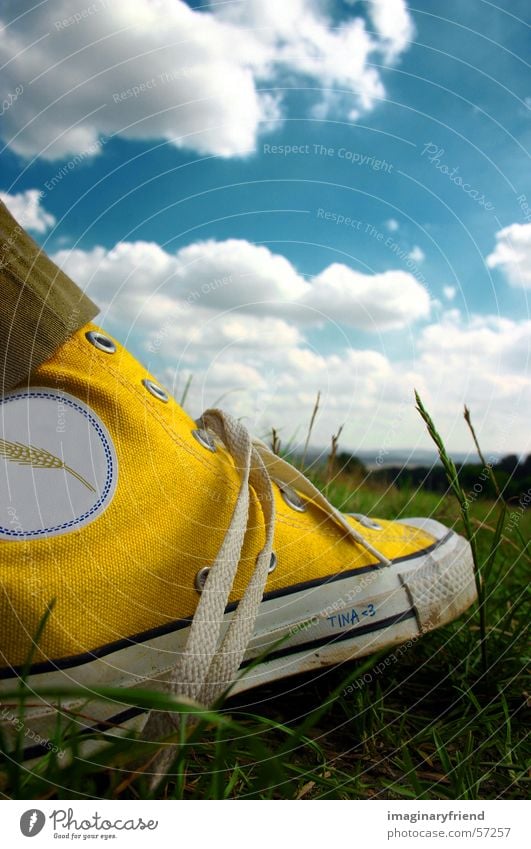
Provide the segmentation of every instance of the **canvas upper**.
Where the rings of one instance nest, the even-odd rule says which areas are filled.
[[[18,437],[5,438],[0,525],[7,531],[0,541],[0,666],[19,666],[27,660],[35,634],[49,602],[56,601],[32,658],[32,663],[81,655],[193,616],[198,602],[197,572],[214,561],[225,536],[240,485],[240,476],[230,455],[216,439],[214,452],[197,439],[198,424],[170,397],[156,396],[157,382],[115,339],[112,353],[95,346],[86,335],[100,330],[89,324],[73,335],[31,378],[34,397],[42,387],[42,399],[32,397]],[[274,544],[276,567],[268,577],[264,597],[289,591],[293,587],[319,584],[342,572],[379,564],[370,552],[347,537],[343,529],[309,498],[302,497],[303,513],[287,504],[280,487],[273,483],[276,517]],[[71,498],[72,519],[57,531],[27,536],[23,525],[17,525],[17,487],[23,484],[43,491],[44,482],[51,501],[60,488]],[[378,520],[379,529],[364,526],[351,516],[347,521],[391,561],[432,547],[435,538],[427,531],[395,522]],[[242,554],[229,602],[239,601],[246,587],[265,538],[262,510],[252,488],[249,519]],[[61,399],[57,400],[59,426],[46,429],[39,416],[38,402],[58,396],[80,401],[76,415],[86,417],[78,435],[61,431]],[[102,441],[111,470],[105,480],[106,501],[100,499],[88,456],[96,443],[85,442],[85,429],[101,430],[107,441]],[[76,498],[97,505],[80,521]],[[21,387],[4,400],[17,394],[21,404],[28,387]]]

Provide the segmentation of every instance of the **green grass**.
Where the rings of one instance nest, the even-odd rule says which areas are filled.
[[[531,511],[507,513],[504,533],[499,520],[505,509],[498,503],[477,500],[464,510],[458,481],[450,479],[455,494],[444,497],[426,492],[376,488],[340,475],[328,484],[328,496],[339,508],[386,518],[429,515],[462,532],[472,534],[481,586],[482,617],[475,606],[457,621],[406,646],[360,661],[266,686],[226,702],[192,727],[179,747],[172,778],[160,785],[156,797],[196,799],[219,798],[308,798],[465,799],[523,798],[529,791],[529,749],[524,717],[528,700],[525,676],[529,607],[527,593],[530,558],[525,542],[531,535]],[[76,758],[80,740],[74,734],[69,742],[58,738],[55,742],[74,756],[68,766],[51,752],[30,770],[4,755],[0,767],[0,792],[10,798],[149,798],[148,779],[141,769],[150,760],[146,745],[130,740],[114,742],[89,759]],[[119,691],[128,702],[179,711],[176,701],[155,693],[129,694]],[[102,691],[115,699],[118,691]]]

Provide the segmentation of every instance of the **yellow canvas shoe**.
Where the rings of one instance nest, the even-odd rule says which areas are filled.
[[[31,758],[48,749],[59,717],[56,705],[38,696],[39,689],[76,684],[86,688],[87,698],[61,702],[60,716],[91,729],[113,725],[143,727],[148,715],[141,710],[89,699],[91,686],[160,687],[207,704],[234,682],[234,692],[300,672],[335,664],[411,639],[458,617],[476,598],[470,546],[464,539],[433,520],[385,521],[340,514],[302,474],[251,437],[240,423],[214,409],[195,423],[127,351],[93,324],[80,330],[35,372],[30,385],[1,396],[0,469],[0,722],[4,739],[11,744],[17,731],[17,709],[4,699],[25,669],[27,684],[36,695],[28,700],[24,722],[25,757]],[[36,642],[45,611],[55,603]],[[265,662],[250,663],[269,650]]]

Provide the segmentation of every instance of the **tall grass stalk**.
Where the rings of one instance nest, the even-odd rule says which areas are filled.
[[[190,372],[183,390],[180,400],[180,406],[184,408],[190,388],[192,383],[193,377],[193,373]]]
[[[272,426],[271,433],[271,449],[274,454],[278,456],[280,455],[281,445],[281,441],[277,430]]]
[[[301,470],[304,471],[306,463],[306,457],[309,444],[314,424],[319,408],[321,394],[320,389],[317,394],[311,417],[304,446],[300,466]]]
[[[469,502],[459,480],[457,469],[446,449],[444,443],[422,401],[417,391],[415,390],[416,407],[427,427],[429,434],[436,446],[450,487],[458,502],[465,532],[470,544],[473,559],[475,580],[478,599],[480,635],[480,648],[484,674],[488,669],[487,647],[486,640],[486,619],[485,602],[480,562],[477,549],[475,533],[472,528],[469,510]]]
[[[344,425],[341,425],[336,434],[332,435],[331,440],[331,450],[328,458],[326,476],[326,481],[325,490],[328,495],[329,487],[334,475],[334,471],[339,441]]]
[[[498,498],[502,498],[499,486],[492,468],[492,464],[487,462],[483,454],[477,438],[476,433],[471,420],[470,409],[465,404],[464,409],[464,418],[470,431],[479,457],[484,467],[488,472],[495,491]]]

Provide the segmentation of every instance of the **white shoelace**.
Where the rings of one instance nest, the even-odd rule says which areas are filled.
[[[201,417],[202,426],[215,434],[230,454],[241,477],[241,483],[231,521],[220,549],[208,574],[194,615],[185,647],[164,685],[165,692],[190,699],[202,705],[210,705],[234,680],[253,632],[268,575],[272,552],[275,514],[272,480],[292,487],[318,505],[352,540],[366,549],[385,567],[391,562],[366,540],[302,473],[273,453],[259,440],[253,440],[242,423],[220,410],[209,409]],[[247,586],[228,626],[223,619],[240,559],[249,516],[249,486],[254,489],[264,517],[266,540]],[[159,739],[177,730],[179,723],[179,714],[151,712],[144,732],[148,739]],[[165,774],[173,758],[174,746],[167,746],[158,754],[155,764],[159,774]]]

